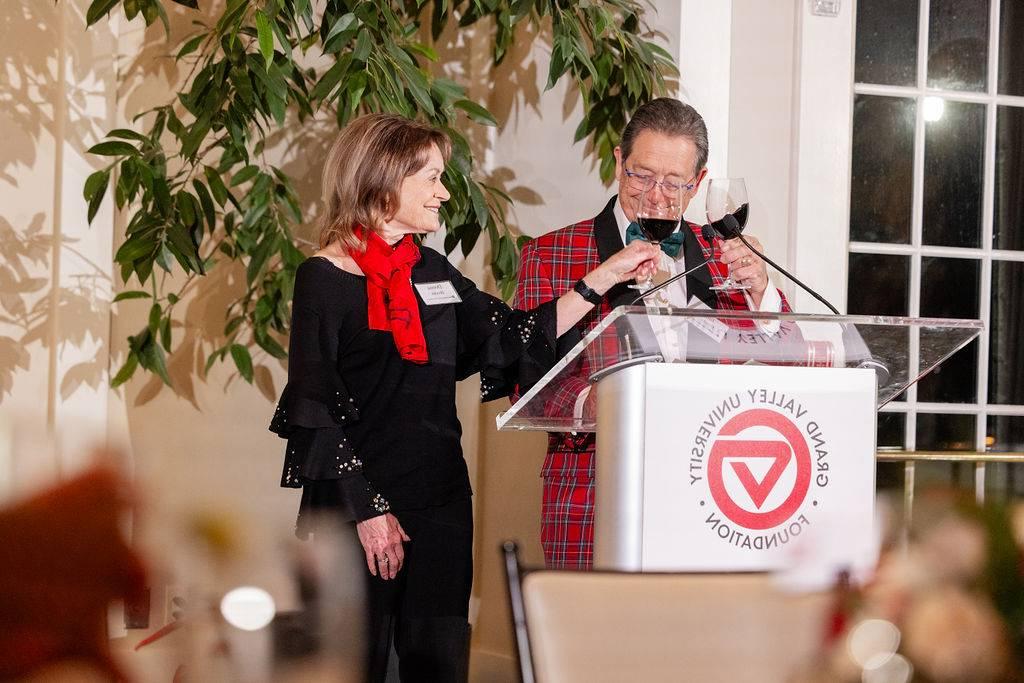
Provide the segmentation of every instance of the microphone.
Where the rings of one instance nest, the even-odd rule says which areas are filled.
[[[713,256],[701,263],[681,273],[675,275],[670,278],[646,291],[639,294],[636,298],[631,301],[629,305],[633,305],[643,300],[648,296],[662,289],[684,277],[706,266],[714,260]],[[702,238],[709,244],[711,244],[714,234],[710,225],[703,225],[701,228]]]
[[[742,243],[756,255],[771,266],[800,287],[817,300],[826,306],[830,311],[836,315],[841,315],[839,311],[825,299],[794,276],[753,247],[743,235],[741,231],[742,227],[732,214],[727,214],[722,220],[727,230],[733,233],[729,235],[718,233],[725,239],[736,237],[740,239]]]
[[[842,323],[842,339],[847,362],[856,362],[855,368],[872,369],[876,374],[878,387],[885,385],[891,377],[890,369],[883,363],[875,359],[860,335],[850,323]],[[817,300],[822,303],[836,315],[841,315],[839,311],[825,299],[787,271],[754,248],[742,234],[742,228],[732,214],[727,214],[722,220],[727,231],[732,231],[732,236],[738,237],[747,248],[790,280],[799,286]]]

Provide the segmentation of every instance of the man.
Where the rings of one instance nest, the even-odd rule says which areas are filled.
[[[635,235],[629,227],[635,220],[642,195],[681,189],[683,211],[707,174],[708,141],[705,123],[695,109],[672,98],[659,98],[639,107],[624,130],[620,146],[614,150],[618,192],[595,218],[585,220],[539,237],[526,245],[522,252],[515,306],[528,310],[573,289],[599,305],[577,325],[576,333],[563,336],[565,345],[574,344],[616,306],[629,304],[638,293],[622,283],[598,298],[583,277],[595,266],[610,257]],[[780,292],[769,285],[765,264],[737,239],[724,243],[720,250],[704,239],[700,227],[686,222],[673,238],[662,242],[661,280],[701,263],[714,255],[716,260],[666,288],[658,304],[683,307],[698,301],[712,308],[772,311],[790,310]],[[594,435],[551,434],[542,474],[544,481],[541,539],[548,567],[590,569],[593,553]],[[585,357],[579,375],[557,387],[556,403],[579,414],[589,398],[588,366],[595,363]],[[729,276],[751,288],[741,293],[710,290]],[[747,235],[749,242],[762,252],[757,239]]]

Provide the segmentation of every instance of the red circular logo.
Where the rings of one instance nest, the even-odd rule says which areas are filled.
[[[809,489],[812,469],[809,449],[797,426],[785,416],[767,409],[751,409],[736,415],[723,425],[710,452],[707,469],[708,482],[712,497],[722,513],[735,523],[748,529],[761,530],[777,526],[791,517],[803,502]],[[791,491],[787,497],[773,509],[760,511],[793,458],[796,465],[796,477]],[[746,491],[758,511],[750,511],[737,504],[726,489],[724,471],[727,458],[737,481]],[[759,482],[747,464],[752,457],[770,459],[770,466]],[[768,428],[782,438],[736,438],[749,428]]]

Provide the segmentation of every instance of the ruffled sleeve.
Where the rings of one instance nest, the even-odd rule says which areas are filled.
[[[453,266],[449,266],[452,281],[462,300],[457,306],[458,326],[457,372],[459,380],[479,372],[481,376],[481,395],[483,402],[511,395],[517,388],[524,392],[539,380],[557,361],[561,351],[556,334],[556,301],[547,302],[530,311],[512,309],[498,298],[479,290],[472,281],[464,277]]]
[[[349,443],[344,428],[360,419],[358,406],[337,371],[339,327],[330,317],[325,307],[317,305],[319,296],[312,272],[301,266],[297,274],[289,349],[288,382],[282,394],[269,427],[270,431],[287,440],[281,486],[297,488],[314,481],[337,480],[346,504],[358,521],[362,521],[389,511],[390,506],[365,478],[361,459]]]

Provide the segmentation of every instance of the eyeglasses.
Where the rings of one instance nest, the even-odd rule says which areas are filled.
[[[628,183],[633,189],[645,192],[649,191],[657,186],[663,194],[673,194],[683,190],[690,193],[697,184],[691,180],[690,182],[681,184],[668,181],[667,180],[657,181],[653,175],[632,172],[628,170],[623,171],[628,180]]]

